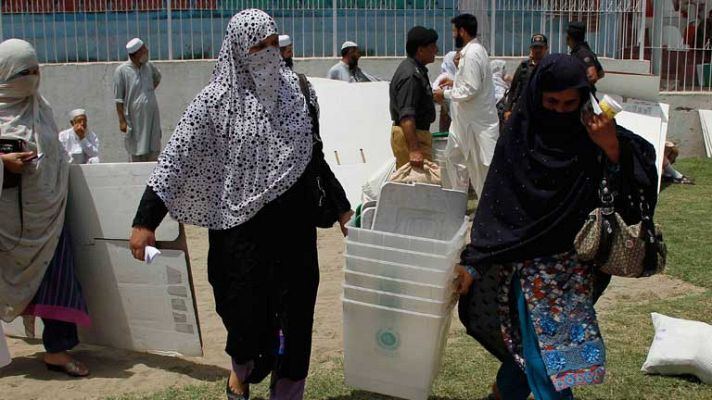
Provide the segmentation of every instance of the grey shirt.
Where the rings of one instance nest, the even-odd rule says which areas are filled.
[[[129,60],[119,66],[116,70],[113,77],[115,102],[124,104],[124,111],[128,127],[125,137],[125,145],[130,155],[139,156],[160,151],[161,147],[161,133],[159,109],[155,93],[155,89],[161,81],[160,71],[150,62],[138,67]]]
[[[390,113],[394,124],[398,125],[403,118],[412,116],[415,120],[416,128],[420,130],[429,130],[431,124],[435,119],[436,115],[431,85],[428,75],[428,70],[414,59],[409,57],[400,64],[396,71],[390,84]]]
[[[339,80],[352,83],[357,82],[372,82],[380,80],[364,72],[357,66],[352,69],[349,65],[340,60],[339,63],[335,64],[329,71],[326,77],[333,80]]]

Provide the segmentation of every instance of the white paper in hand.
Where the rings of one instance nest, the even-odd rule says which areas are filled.
[[[145,261],[147,264],[151,264],[157,256],[158,256],[162,253],[156,248],[151,246],[146,246],[145,249]]]

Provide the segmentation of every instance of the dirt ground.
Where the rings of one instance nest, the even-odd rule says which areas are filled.
[[[41,361],[43,349],[41,342],[7,338],[13,358],[12,364],[0,370],[0,399],[94,399],[129,393],[145,393],[158,391],[165,388],[218,380],[227,376],[230,363],[224,351],[225,333],[223,326],[214,309],[212,292],[207,280],[206,263],[208,246],[206,230],[188,226],[187,231],[195,287],[204,345],[204,358],[181,358],[139,353],[91,346],[80,346],[75,353],[76,357],[86,363],[92,370],[91,378],[84,379],[72,379],[47,371]],[[312,358],[314,365],[330,362],[341,354],[342,326],[340,297],[341,291],[344,242],[339,229],[319,231],[319,252],[321,279],[316,312]],[[666,276],[658,276],[646,279],[615,279],[597,307],[603,313],[617,302],[630,299],[651,300],[685,295],[701,289],[682,281]],[[460,329],[458,322],[453,324],[453,329]]]

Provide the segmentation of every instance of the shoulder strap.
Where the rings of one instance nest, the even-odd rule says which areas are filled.
[[[308,88],[308,81],[306,75],[302,74],[297,74],[299,81],[299,85],[304,96],[308,104],[312,103],[311,102],[311,97],[310,92]]]

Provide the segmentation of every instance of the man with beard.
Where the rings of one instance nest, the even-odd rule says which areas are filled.
[[[288,68],[293,69],[293,48],[292,39],[287,35],[279,35],[279,42],[280,52],[281,56],[285,63]]]
[[[441,87],[433,92],[433,97],[436,102],[441,102],[445,99],[451,101],[452,120],[447,148],[448,163],[467,165],[470,181],[478,196],[480,196],[499,135],[499,120],[496,109],[495,98],[495,89],[488,54],[477,38],[478,23],[476,17],[470,14],[462,14],[452,19],[452,30],[456,47],[462,48],[457,72],[454,80],[446,79],[441,83]]]
[[[333,80],[339,80],[352,83],[380,81],[380,80],[362,71],[358,65],[358,62],[361,57],[360,47],[355,42],[347,41],[343,43],[341,50],[342,59],[330,69],[326,77]]]

